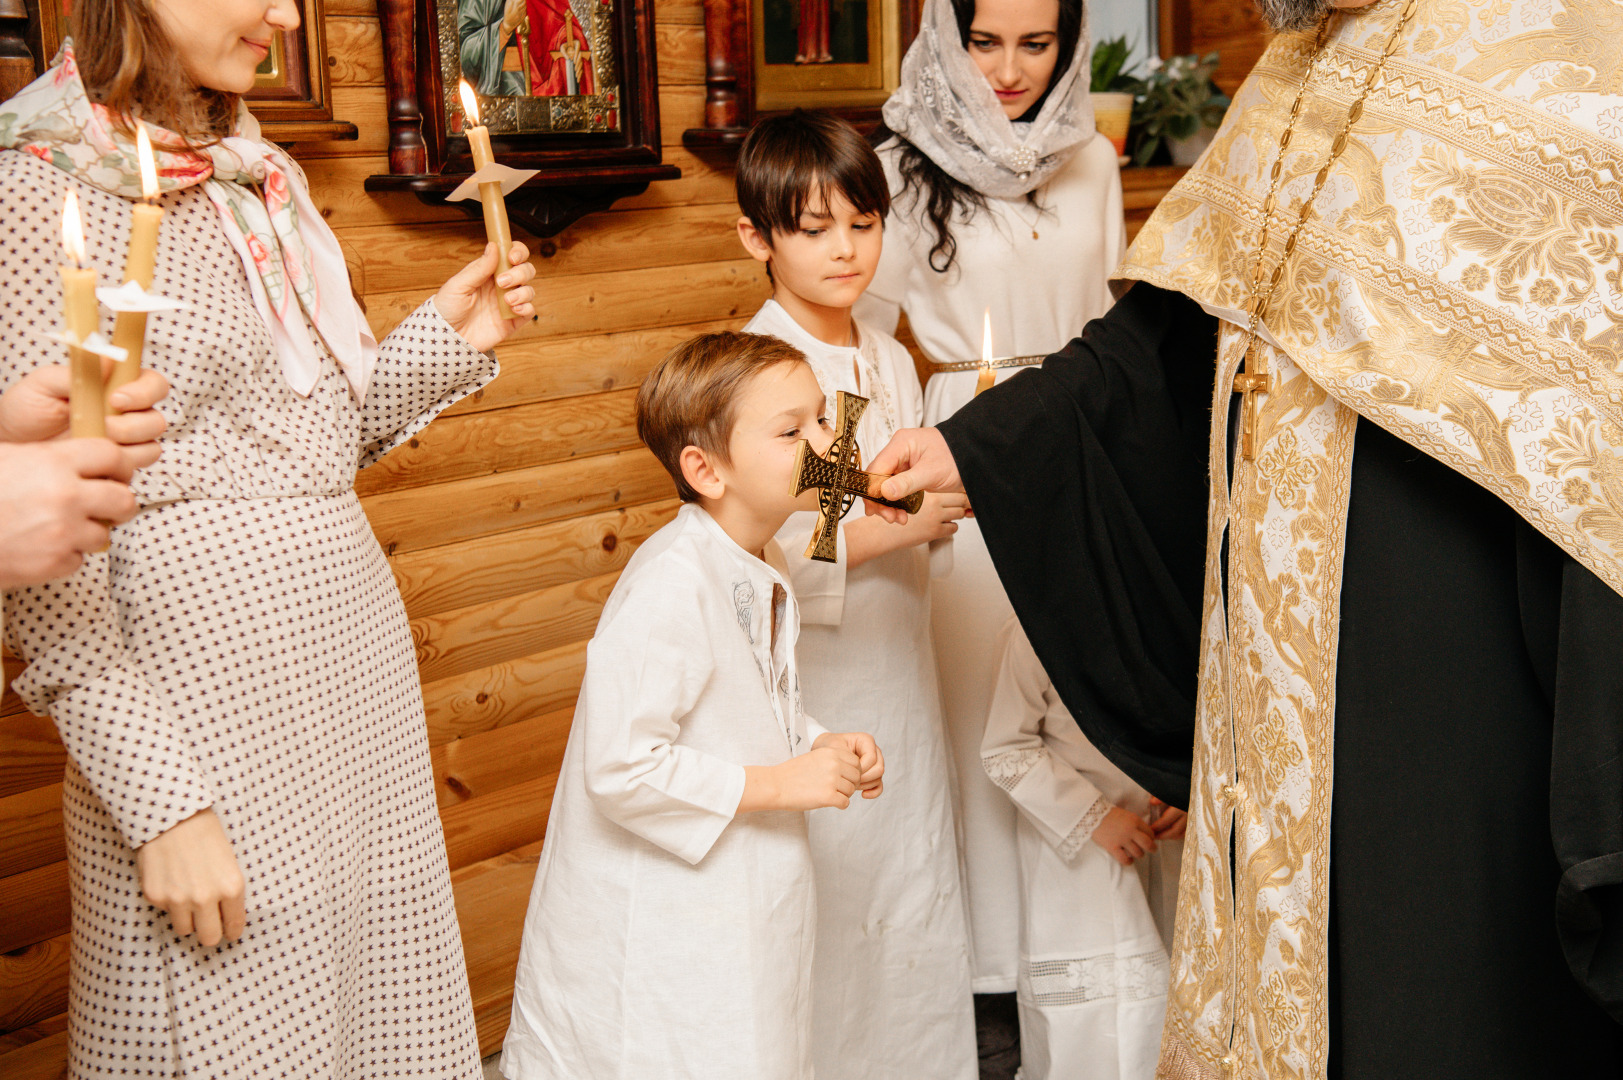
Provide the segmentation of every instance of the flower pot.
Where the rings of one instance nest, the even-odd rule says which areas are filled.
[[[1170,137],[1166,139],[1173,164],[1177,166],[1192,166],[1211,143],[1215,133],[1216,128],[1204,127],[1191,136],[1183,139]]]
[[[1134,101],[1134,94],[1125,92],[1094,92],[1090,96],[1093,107],[1097,131],[1114,145],[1118,156],[1125,155],[1128,134]]]

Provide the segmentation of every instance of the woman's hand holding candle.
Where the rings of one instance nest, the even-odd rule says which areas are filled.
[[[471,345],[481,351],[488,351],[504,340],[523,322],[533,317],[535,289],[529,284],[535,274],[535,267],[528,262],[529,254],[524,244],[515,241],[508,251],[511,268],[499,273],[495,244],[487,244],[484,253],[445,283],[433,298],[442,317]],[[500,307],[503,302],[509,307],[514,317],[504,317]]]

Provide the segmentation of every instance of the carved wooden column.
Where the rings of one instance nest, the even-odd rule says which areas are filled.
[[[382,31],[390,133],[389,148],[390,173],[395,174],[424,174],[428,172],[426,144],[421,131],[422,118],[418,88],[415,13],[416,0],[379,0],[378,9]]]
[[[29,14],[24,0],[0,0],[0,100],[9,99],[36,78],[35,61],[27,45],[27,34],[29,26]]]
[[[705,0],[706,78],[706,96],[703,127],[688,129],[683,134],[683,144],[697,153],[719,153],[729,159],[736,154],[753,119],[750,6],[748,0]]]
[[[748,127],[750,68],[749,64],[748,9],[732,0],[705,0],[705,26],[707,59],[705,117],[705,126],[712,129]]]

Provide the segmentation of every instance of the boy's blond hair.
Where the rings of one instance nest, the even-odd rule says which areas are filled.
[[[683,450],[691,444],[726,464],[738,397],[749,378],[780,363],[805,363],[802,351],[774,337],[733,331],[722,331],[697,336],[675,347],[642,383],[636,401],[637,428],[639,436],[674,479],[680,498],[686,502],[698,501],[699,495],[683,477],[680,459]]]

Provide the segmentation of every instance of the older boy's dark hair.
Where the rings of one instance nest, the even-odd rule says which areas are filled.
[[[736,169],[737,199],[742,212],[770,243],[774,234],[798,232],[800,216],[808,208],[826,208],[834,191],[842,194],[860,214],[874,213],[883,218],[890,209],[890,192],[880,161],[866,140],[849,123],[829,113],[797,109],[787,114],[765,118],[754,125],[741,148]]]
[[[731,331],[702,334],[675,347],[642,383],[636,401],[637,433],[674,479],[681,500],[694,503],[700,496],[683,478],[680,460],[683,449],[693,444],[724,463],[729,461],[728,451],[739,395],[750,377],[781,363],[805,363],[805,355],[794,346],[770,336]]]

